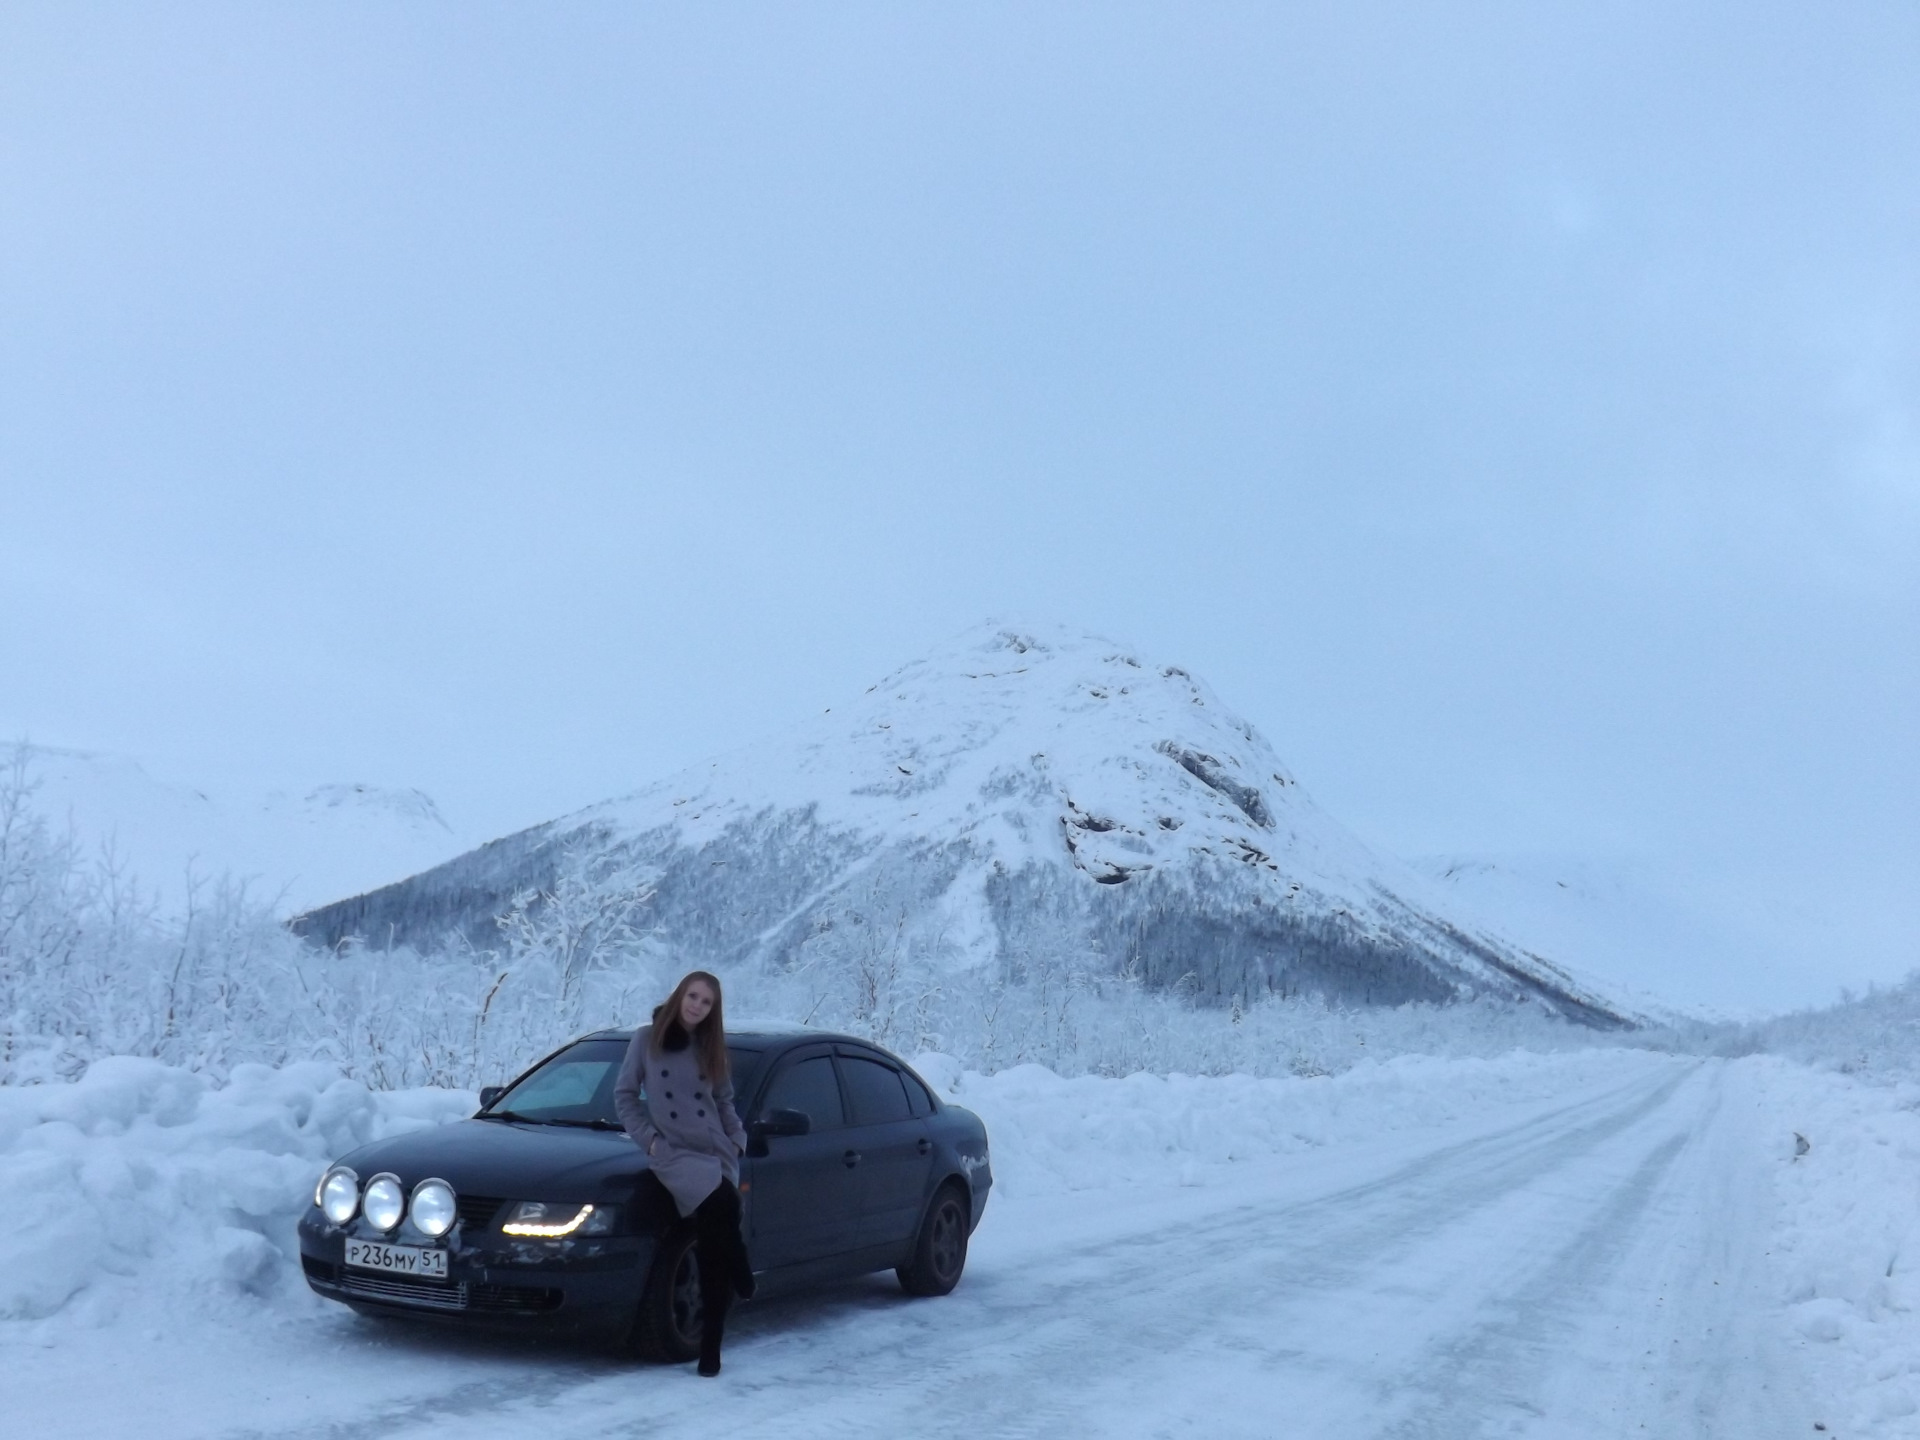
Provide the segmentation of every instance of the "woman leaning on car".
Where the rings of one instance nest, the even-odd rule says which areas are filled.
[[[742,1236],[738,1160],[746,1145],[746,1133],[733,1106],[720,981],[707,971],[688,973],[629,1044],[615,1088],[615,1107],[625,1131],[649,1156],[651,1176],[669,1193],[680,1217],[693,1221],[703,1314],[698,1373],[703,1376],[718,1375],[725,1317],[734,1293],[750,1299],[755,1284]]]

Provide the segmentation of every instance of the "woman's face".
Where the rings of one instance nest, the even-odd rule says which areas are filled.
[[[696,980],[690,984],[683,993],[679,1018],[684,1027],[691,1029],[699,1025],[711,1012],[715,1004],[716,996],[711,986],[703,981]]]

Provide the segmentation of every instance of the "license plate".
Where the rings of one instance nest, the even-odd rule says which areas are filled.
[[[443,1279],[447,1278],[447,1251],[440,1249],[395,1245],[363,1240],[348,1239],[345,1250],[345,1263],[351,1267],[384,1271],[426,1278]]]

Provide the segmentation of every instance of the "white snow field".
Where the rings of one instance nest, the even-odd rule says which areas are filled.
[[[1768,1057],[1709,1061],[1618,1049],[1480,1060],[1405,1057],[1319,1078],[1059,1077],[1032,1065],[981,1077],[938,1055],[919,1059],[929,1078],[988,1122],[998,1182],[961,1287],[945,1300],[908,1300],[886,1276],[738,1310],[718,1382],[575,1345],[539,1345],[359,1319],[306,1293],[294,1257],[293,1224],[324,1161],[366,1137],[461,1115],[473,1097],[456,1091],[370,1092],[317,1066],[238,1067],[223,1087],[151,1061],[100,1061],[80,1081],[0,1089],[0,1408],[10,1436],[593,1437],[735,1433],[822,1436],[1732,1437],[1918,1435],[1920,1231],[1913,1230],[1920,1091],[1861,1083]]]

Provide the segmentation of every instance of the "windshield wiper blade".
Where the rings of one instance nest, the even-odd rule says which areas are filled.
[[[491,1111],[481,1114],[477,1118],[532,1124],[619,1131],[625,1128],[617,1122],[599,1118],[579,1119],[556,1117],[536,1117],[509,1110],[505,1111]]]

